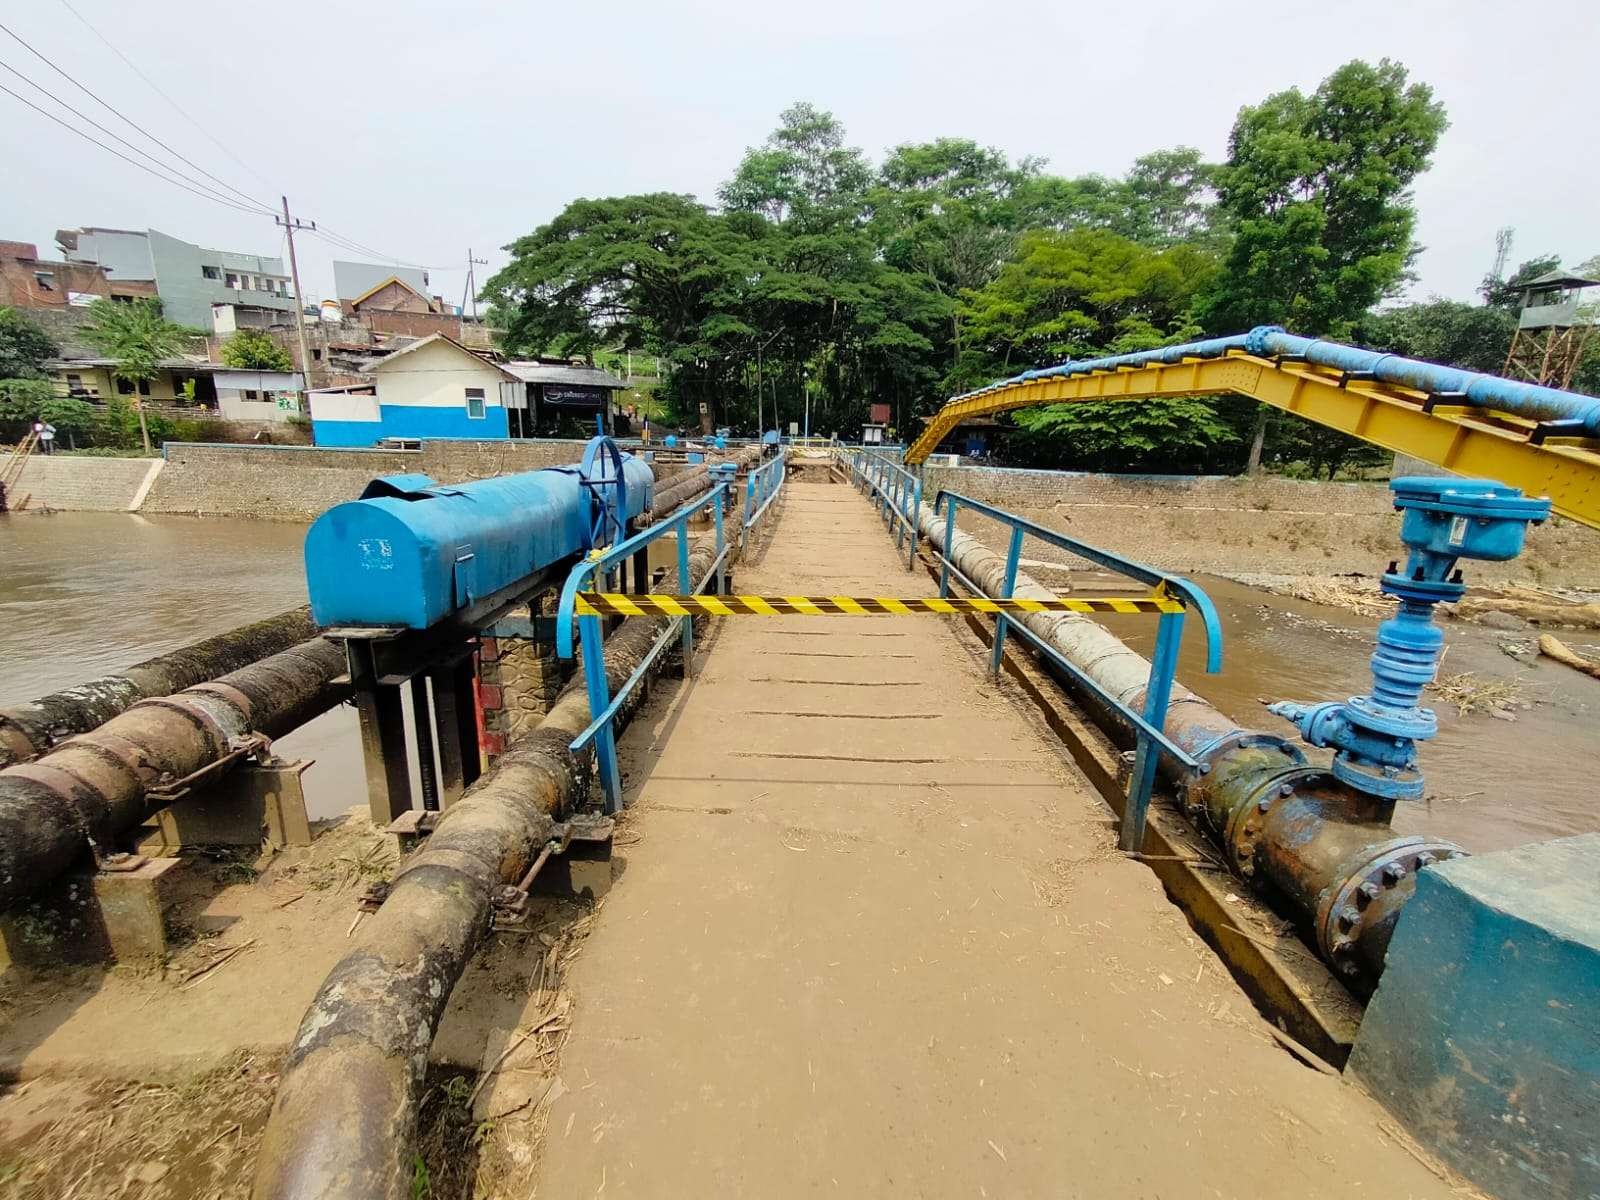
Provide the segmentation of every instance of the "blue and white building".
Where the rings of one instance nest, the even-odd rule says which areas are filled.
[[[322,446],[370,447],[385,439],[452,438],[492,439],[509,437],[508,411],[526,404],[525,383],[516,375],[440,333],[420,340],[374,363],[367,369],[374,383],[362,387],[316,390],[309,393],[314,441]]]
[[[435,333],[366,366],[371,383],[308,392],[316,445],[365,448],[392,439],[502,439],[550,432],[535,427],[542,413],[549,425],[565,419],[585,426],[590,433],[597,414],[611,430],[614,407],[612,398],[623,382],[591,367],[537,363],[497,363],[445,335]]]

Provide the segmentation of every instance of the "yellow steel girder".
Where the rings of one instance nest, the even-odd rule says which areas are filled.
[[[1235,351],[1226,356],[1030,380],[998,386],[952,401],[938,412],[904,457],[909,464],[922,463],[952,429],[968,418],[1046,404],[1228,394],[1243,395],[1361,439],[1465,475],[1490,478],[1551,500],[1556,513],[1600,529],[1600,441],[1589,439],[1551,439],[1540,445],[1528,440],[1534,421],[1464,405],[1435,404],[1429,412],[1427,393],[1366,380],[1349,380],[1340,372],[1303,363],[1280,362]]]

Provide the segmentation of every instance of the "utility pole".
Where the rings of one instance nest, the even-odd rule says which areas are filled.
[[[304,229],[316,230],[315,222],[306,223],[295,220],[291,217],[287,196],[282,196],[283,216],[273,218],[285,231],[296,309],[296,325],[303,377],[302,399],[306,404],[305,392],[310,390],[312,382],[312,362],[309,350],[305,326],[304,304],[298,272],[293,233],[297,230]]]
[[[464,311],[469,300],[471,305],[471,314],[473,321],[477,320],[475,276],[474,265],[488,265],[487,260],[475,259],[472,250],[469,246],[467,252],[467,275],[463,307]]]

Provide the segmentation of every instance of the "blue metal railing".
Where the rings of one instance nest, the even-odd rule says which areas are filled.
[[[934,498],[935,515],[944,507],[946,553],[936,554],[941,561],[940,596],[947,597],[952,573],[975,595],[995,599],[1012,598],[1025,537],[1034,537],[1142,584],[1198,613],[1207,639],[1206,673],[1216,674],[1222,668],[1222,631],[1216,609],[1204,591],[1183,577],[1172,575],[1038,525],[1006,511],[954,492],[942,491]],[[996,674],[1001,667],[1007,630],[1013,630],[1049,661],[1118,714],[1134,731],[1137,748],[1119,833],[1119,846],[1136,852],[1142,846],[1149,803],[1159,757],[1163,753],[1193,772],[1204,773],[1207,767],[1166,736],[1164,728],[1181,646],[1185,612],[1160,614],[1142,711],[1134,710],[1014,616],[998,613],[990,667]],[[961,506],[1008,526],[1011,531],[1001,595],[991,597],[952,563],[948,554]]]
[[[775,456],[749,472],[747,478],[740,541],[741,550],[749,530],[759,522],[782,488],[786,478],[786,467],[787,449],[781,449]]]
[[[676,534],[678,586],[683,595],[698,593],[714,578],[718,595],[726,589],[725,568],[729,550],[724,534],[724,506],[731,492],[731,484],[719,481],[709,492],[690,501],[642,531],[606,549],[595,551],[573,569],[563,588],[557,613],[556,639],[558,655],[567,661],[574,657],[573,624],[577,622],[591,722],[569,745],[574,754],[595,743],[597,769],[609,813],[621,809],[621,784],[616,758],[614,717],[676,635],[681,638],[686,674],[691,670],[694,630],[690,617],[674,617],[615,695],[611,695],[604,662],[604,630],[600,616],[575,616],[576,597],[588,580],[605,579],[622,563],[669,534]],[[690,580],[688,521],[709,504],[714,510],[716,557],[700,580]],[[648,589],[643,579],[636,579],[636,586]]]
[[[914,570],[916,549],[918,541],[917,515],[921,506],[922,484],[920,474],[913,474],[888,455],[872,450],[841,451],[846,458],[857,486],[870,496],[876,495],[880,514],[890,525],[896,539],[896,547],[905,551],[907,570]]]
[[[676,538],[678,589],[681,594],[699,594],[714,578],[716,594],[726,594],[726,566],[731,548],[725,531],[725,514],[733,495],[732,463],[710,468],[718,480],[710,489],[644,530],[607,549],[597,550],[572,570],[562,590],[557,614],[556,635],[558,656],[569,661],[574,655],[574,621],[578,630],[591,722],[568,746],[575,753],[594,743],[597,769],[608,812],[617,813],[622,808],[622,792],[616,758],[615,719],[622,706],[674,639],[681,639],[685,673],[692,670],[693,626],[691,617],[673,617],[640,662],[613,696],[604,666],[604,628],[601,617],[575,614],[576,597],[587,581],[607,579],[622,562],[648,552],[648,546],[672,533]],[[784,455],[780,453],[748,474],[739,530],[741,548],[750,530],[757,526],[781,491],[785,480]],[[690,580],[688,521],[708,505],[712,506],[716,555],[712,563],[698,580]],[[636,564],[634,585],[642,591],[650,590]]]

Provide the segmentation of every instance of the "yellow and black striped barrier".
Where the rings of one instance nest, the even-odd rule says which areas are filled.
[[[835,615],[904,615],[924,613],[951,614],[974,612],[997,614],[1056,612],[1091,613],[1177,613],[1184,610],[1180,602],[1165,596],[1059,598],[1050,600],[966,598],[903,598],[824,596],[690,595],[645,595],[583,592],[576,596],[575,614],[581,616],[618,615],[628,616]]]

